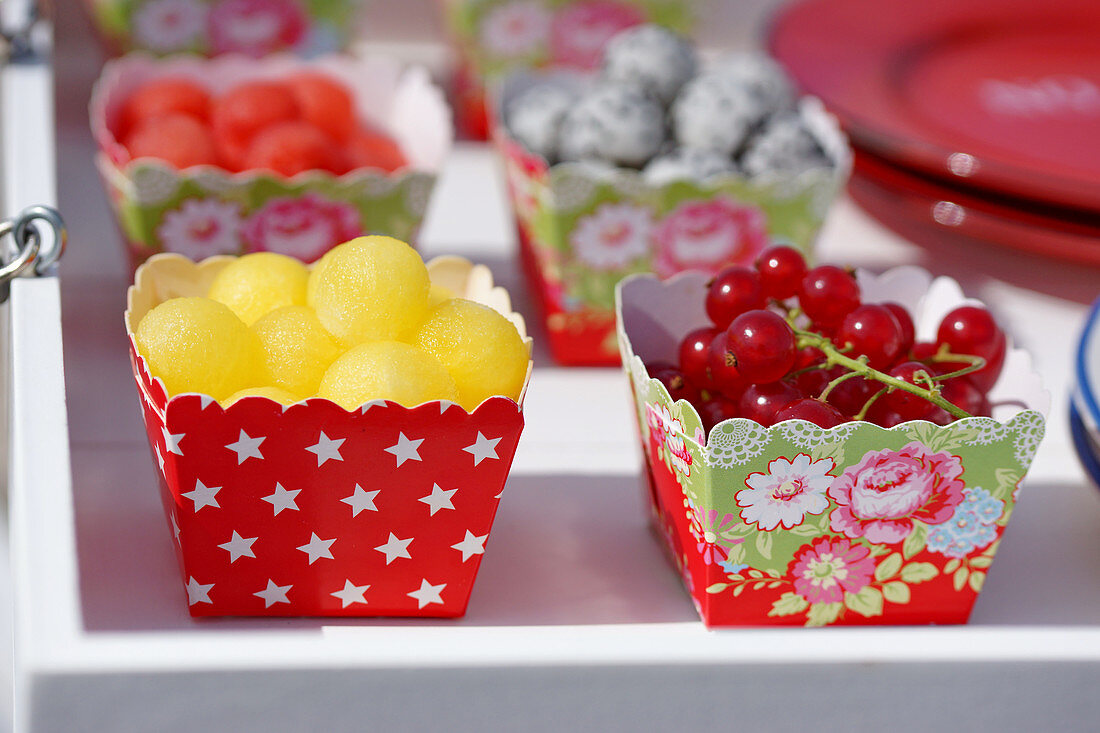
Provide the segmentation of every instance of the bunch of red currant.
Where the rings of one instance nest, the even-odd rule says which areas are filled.
[[[948,313],[939,325],[935,342],[916,342],[912,315],[899,303],[864,304],[853,272],[830,264],[808,269],[801,253],[790,247],[779,245],[765,249],[753,267],[731,265],[710,281],[704,305],[713,325],[688,332],[679,345],[679,366],[663,363],[648,364],[649,374],[663,383],[673,399],[686,399],[698,409],[707,430],[726,418],[746,417],[766,426],[789,419],[804,419],[826,428],[851,420],[866,420],[887,428],[912,419],[945,424],[962,417],[990,414],[987,393],[1002,370],[1007,338],[984,307],[962,306]]]

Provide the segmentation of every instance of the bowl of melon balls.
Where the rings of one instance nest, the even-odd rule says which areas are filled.
[[[523,425],[522,402],[531,367],[531,345],[524,322],[486,268],[457,257],[440,257],[425,263],[411,246],[394,238],[368,235],[338,245],[311,266],[280,254],[265,252],[192,261],[175,254],[156,255],[138,269],[125,312],[134,376],[193,615],[462,615]],[[223,549],[256,537],[254,558]],[[266,582],[292,591],[269,604]],[[345,580],[354,589],[372,586],[364,601],[358,590],[342,591]]]
[[[423,68],[405,68],[390,59],[343,56],[303,60],[284,55],[260,59],[230,56],[207,59],[189,56],[158,59],[138,52],[107,63],[94,89],[90,107],[91,126],[99,149],[97,164],[133,267],[157,252],[174,252],[196,260],[215,255],[275,251],[310,263],[337,244],[363,234],[382,233],[414,241],[453,134],[449,108]]]

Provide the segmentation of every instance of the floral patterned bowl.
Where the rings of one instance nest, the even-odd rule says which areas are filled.
[[[741,417],[720,423],[706,437],[697,410],[684,400],[673,402],[661,383],[647,374],[646,362],[673,361],[678,342],[687,331],[708,322],[702,302],[707,275],[695,271],[662,282],[650,275],[628,278],[618,287],[618,336],[624,364],[632,382],[647,471],[652,520],[707,626],[964,623],[981,589],[1017,499],[1020,485],[1042,438],[1050,399],[1025,352],[1010,348],[1001,377],[989,393],[994,415],[960,420],[945,426],[914,420],[888,430],[867,422],[851,422],[826,430],[797,419],[766,427]],[[900,268],[875,277],[860,272],[860,286],[868,301],[900,301],[915,314],[918,339],[931,338],[943,314],[966,301],[956,283],[915,268]]]
[[[620,362],[615,335],[614,295],[616,284],[627,275],[652,271],[664,278],[689,269],[714,273],[728,264],[750,264],[761,250],[773,243],[787,243],[808,253],[836,194],[841,190],[851,169],[851,150],[833,118],[814,97],[802,99],[798,110],[833,163],[832,169],[816,168],[795,176],[776,174],[751,180],[736,174],[699,181],[675,181],[653,186],[636,170],[599,168],[582,163],[548,164],[546,159],[527,150],[498,124],[495,135],[504,160],[525,269],[546,321],[550,350],[557,361],[564,364],[614,365]],[[547,74],[511,76],[502,88],[502,106],[535,83],[579,84],[577,77]]]
[[[485,110],[486,82],[523,69],[540,68],[559,68],[588,71],[598,67],[604,45],[619,31],[644,23],[656,23],[686,33],[693,23],[690,3],[683,0],[438,0],[459,61],[454,82],[454,95],[459,128],[472,137],[485,137],[489,126]]]
[[[454,138],[450,113],[441,93],[422,68],[402,69],[396,62],[383,58],[324,57],[310,62],[284,55],[257,60],[235,55],[208,59],[184,56],[161,60],[139,52],[108,63],[94,89],[90,105],[91,126],[99,148],[97,164],[134,267],[156,252],[176,252],[196,260],[215,255],[271,250],[311,262],[337,244],[365,233],[387,234],[409,242],[416,238],[439,170]],[[304,68],[329,74],[353,90],[360,118],[389,133],[400,145],[410,166],[392,173],[360,168],[340,176],[326,171],[306,171],[290,178],[267,171],[230,172],[210,165],[179,170],[152,158],[132,159],[113,133],[122,103],[135,88],[151,79],[168,75],[192,77],[216,93],[245,80],[277,78]]]
[[[254,57],[280,52],[292,52],[301,56],[312,57],[343,50],[354,40],[364,0],[84,0],[90,15],[105,45],[114,55],[140,49],[158,55],[184,52],[205,55],[239,53]]]

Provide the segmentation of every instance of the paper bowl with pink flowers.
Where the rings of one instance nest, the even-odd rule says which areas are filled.
[[[688,33],[695,22],[691,4],[682,0],[437,0],[458,59],[453,91],[459,127],[471,137],[484,137],[491,122],[486,119],[486,95],[492,81],[522,70],[547,68],[592,71],[599,66],[603,49],[609,40],[622,30],[646,23],[655,23],[683,33]]]
[[[392,59],[380,57],[327,56],[309,61],[283,54],[258,60],[235,54],[209,59],[187,56],[160,59],[140,52],[108,62],[93,90],[90,106],[91,127],[99,149],[96,161],[133,268],[158,252],[173,252],[198,260],[211,256],[273,251],[311,262],[337,244],[363,234],[384,234],[415,243],[437,176],[454,138],[451,114],[442,94],[422,67],[405,68]],[[117,136],[124,102],[142,84],[164,77],[195,80],[213,95],[247,81],[280,79],[304,70],[331,77],[352,92],[358,122],[388,134],[399,147],[408,165],[391,172],[375,168],[357,168],[341,174],[325,170],[308,170],[289,177],[269,170],[253,169],[236,172],[207,164],[180,169],[153,157],[133,158]]]
[[[693,271],[662,282],[652,276],[636,276],[623,281],[617,295],[618,335],[624,365],[632,384],[645,461],[652,524],[708,627],[770,625],[812,626],[886,624],[965,623],[993,563],[1027,471],[1042,438],[1050,399],[1024,350],[1009,347],[1003,371],[990,392],[992,416],[965,418],[943,426],[915,420],[887,429],[868,422],[848,422],[827,430],[802,420],[788,420],[768,427],[744,418],[725,420],[705,434],[698,411],[685,400],[673,402],[664,386],[647,372],[646,363],[673,362],[682,335],[708,322],[703,303],[707,274]],[[902,303],[914,314],[918,338],[928,338],[944,314],[967,301],[956,282],[909,266],[875,276],[860,272],[859,280],[866,302],[890,300]]]
[[[85,0],[85,6],[106,48],[113,54],[142,50],[157,54],[191,53],[210,56],[226,53],[238,53],[256,57],[282,52],[291,52],[308,58],[336,52],[348,47],[360,26],[363,4],[362,0]]]
[[[736,172],[699,180],[673,180],[656,184],[637,170],[583,162],[550,163],[512,137],[501,123],[494,134],[504,162],[525,271],[547,326],[547,339],[555,360],[566,365],[618,365],[619,353],[615,335],[615,286],[630,274],[651,272],[665,278],[690,269],[713,273],[730,264],[751,264],[762,250],[776,242],[791,245],[808,255],[836,195],[843,187],[851,169],[851,151],[834,118],[813,98],[802,98],[796,110],[832,164],[791,174],[774,171],[752,178]],[[501,88],[501,108],[533,85],[579,87],[589,82],[564,74],[529,74],[510,77]]]

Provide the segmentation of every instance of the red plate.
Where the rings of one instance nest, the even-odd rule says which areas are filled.
[[[844,123],[855,144],[880,156],[972,188],[990,189],[1021,197],[1100,212],[1100,68],[1100,3],[1095,0],[932,0],[884,3],[879,0],[808,0],[789,9],[776,20],[770,41],[771,49],[807,92],[820,96]]]
[[[1023,207],[1018,202],[977,195],[944,186],[929,178],[901,169],[862,151],[856,151],[854,171],[849,187],[852,197],[870,213],[889,227],[914,241],[942,243],[946,238],[954,242],[960,237],[1003,245],[1027,252],[1100,267],[1100,218],[1081,215],[1069,217],[1063,211],[1046,209],[1039,206]]]

